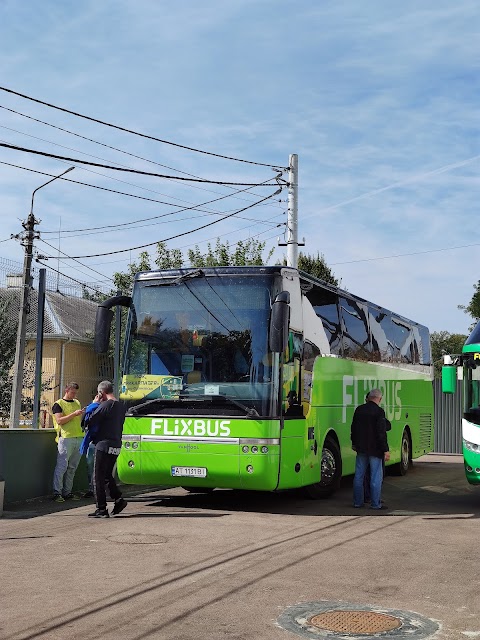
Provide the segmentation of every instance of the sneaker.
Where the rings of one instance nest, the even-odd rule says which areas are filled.
[[[65,500],[63,496],[59,494],[54,494],[53,498],[53,502],[54,501],[58,503],[63,503]]]
[[[89,490],[83,494],[83,498],[90,498],[94,497],[94,495],[93,491]]]
[[[107,509],[98,509],[98,508],[92,513],[88,514],[88,517],[97,518],[109,518],[109,514]]]
[[[113,508],[111,512],[113,516],[117,515],[122,511],[124,510],[127,505],[128,504],[126,500],[122,498],[118,498],[120,499],[116,500]]]
[[[77,501],[81,499],[79,496],[73,493],[70,493],[64,496],[64,500],[72,500]]]

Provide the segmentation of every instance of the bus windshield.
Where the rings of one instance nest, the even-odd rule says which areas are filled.
[[[280,284],[273,274],[250,277],[240,274],[233,274],[228,276],[186,271],[184,276],[174,278],[140,279],[136,281],[133,294],[133,304],[129,322],[122,393],[137,414],[187,413],[215,415],[269,416],[278,415],[279,356],[268,351],[268,328],[271,304]]]

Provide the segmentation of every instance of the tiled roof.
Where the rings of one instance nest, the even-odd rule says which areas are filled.
[[[96,317],[97,303],[78,297],[65,295],[61,293],[47,291],[45,296],[44,335],[60,335],[80,339],[93,338]],[[0,304],[5,303],[7,316],[11,320],[17,322],[19,313],[20,297],[20,289],[14,288],[0,288]],[[31,290],[29,298],[29,306],[30,310],[27,317],[27,334],[36,334],[37,327],[38,295],[37,290]]]

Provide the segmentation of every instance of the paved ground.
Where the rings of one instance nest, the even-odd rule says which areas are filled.
[[[454,456],[427,456],[419,460],[406,478],[387,477],[383,496],[391,509],[383,512],[351,508],[351,478],[332,500],[313,502],[293,493],[255,495],[219,490],[208,496],[190,495],[180,489],[151,492],[131,498],[128,508],[117,518],[93,521],[86,517],[92,506],[85,501],[67,506],[37,501],[9,509],[0,521],[0,639],[5,640],[49,639],[200,640],[240,639],[273,640],[301,637],[281,628],[276,620],[290,607],[304,603],[340,602],[354,605],[418,613],[441,625],[435,638],[451,640],[480,637],[480,583],[478,542],[479,538],[480,495],[465,482],[461,458]]]

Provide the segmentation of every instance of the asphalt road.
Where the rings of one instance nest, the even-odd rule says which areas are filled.
[[[0,639],[5,640],[47,639],[198,640],[242,639],[269,640],[301,638],[302,634],[281,627],[288,612],[305,603],[335,603],[342,609],[390,611],[419,614],[439,626],[434,638],[450,640],[480,638],[480,582],[478,542],[480,535],[480,494],[465,482],[461,457],[425,456],[405,478],[386,477],[383,496],[390,509],[379,512],[351,507],[351,479],[347,479],[335,497],[326,501],[311,501],[294,492],[278,494],[249,494],[219,490],[209,495],[191,495],[178,488],[131,496],[127,509],[118,517],[98,521],[87,518],[92,503],[85,501],[63,505],[36,501],[6,510],[0,522]],[[339,632],[332,632],[327,638],[344,638]]]

